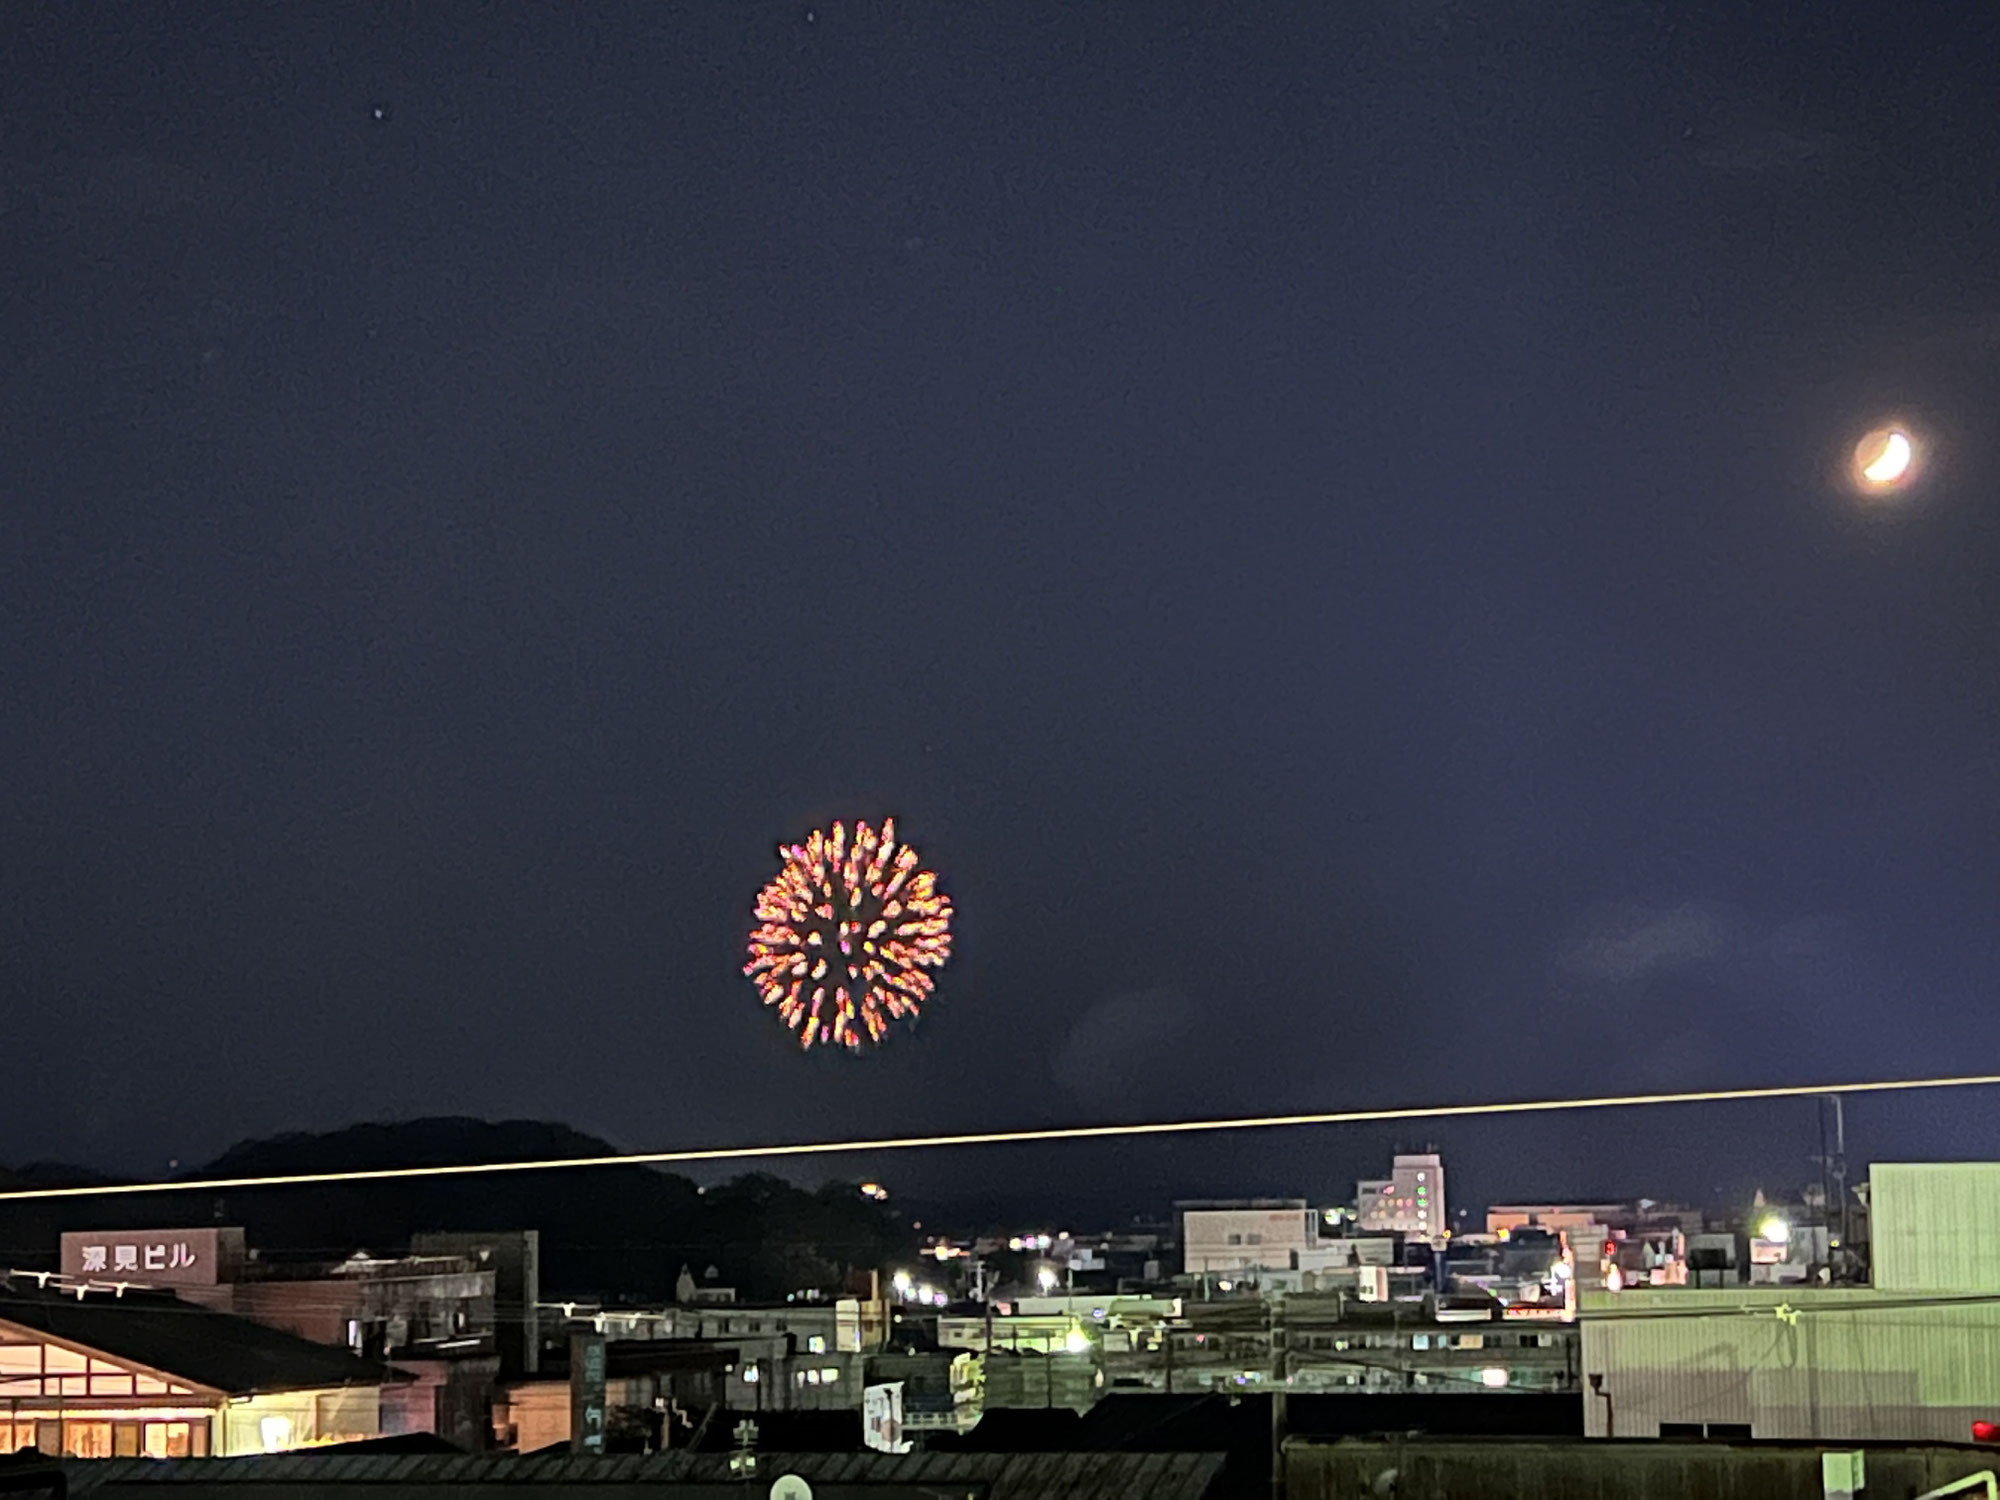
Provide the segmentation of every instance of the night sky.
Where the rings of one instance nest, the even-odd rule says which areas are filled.
[[[633,1148],[1966,1071],[2000,1063],[2000,204],[1990,8],[1433,0],[1351,5],[790,3],[618,8],[15,3],[0,20],[0,1163],[50,1157],[154,1175],[249,1135],[436,1113],[559,1119]],[[1441,1144],[1465,1195],[1700,1194],[1804,1177],[1812,1111],[1796,1105],[877,1162],[899,1185],[1342,1193],[1397,1140]],[[870,1057],[802,1056],[738,971],[751,898],[785,840],[833,818],[891,814],[942,873],[959,910],[958,954],[923,1025]],[[1850,1143],[1861,1158],[2000,1154],[2000,1111],[1990,1094],[1857,1102]],[[1928,473],[1900,498],[1861,502],[1840,481],[1853,442],[1888,416],[1927,436]]]

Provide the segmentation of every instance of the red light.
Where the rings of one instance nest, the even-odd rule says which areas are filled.
[[[1985,1420],[1975,1420],[1971,1425],[1972,1440],[1977,1443],[1989,1443],[2000,1442],[2000,1424]]]

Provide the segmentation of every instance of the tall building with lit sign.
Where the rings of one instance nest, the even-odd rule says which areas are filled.
[[[1394,1232],[1429,1241],[1443,1240],[1448,1231],[1443,1168],[1439,1154],[1426,1154],[1398,1154],[1393,1158],[1392,1175],[1386,1179],[1362,1180],[1357,1186],[1358,1228],[1374,1232]]]

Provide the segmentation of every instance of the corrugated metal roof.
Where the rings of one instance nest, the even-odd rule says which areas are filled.
[[[146,1460],[70,1461],[65,1464],[73,1494],[84,1495],[133,1484],[400,1485],[433,1491],[456,1484],[642,1484],[671,1487],[676,1482],[713,1484],[730,1480],[729,1455],[676,1453],[596,1458],[581,1456],[302,1454],[165,1462]],[[927,1452],[896,1455],[869,1452],[836,1454],[762,1454],[760,1478],[795,1472],[814,1484],[985,1485],[992,1500],[1203,1500],[1226,1461],[1222,1454],[1006,1454]]]

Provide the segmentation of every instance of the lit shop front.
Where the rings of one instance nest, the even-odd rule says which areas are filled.
[[[144,1292],[64,1294],[22,1284],[19,1279],[0,1287],[0,1455],[26,1450],[78,1458],[188,1458],[274,1452],[379,1434],[383,1369],[240,1319]]]
[[[199,1393],[193,1388],[63,1346],[32,1340],[25,1332],[0,1323],[0,1454],[29,1450],[79,1457],[202,1457],[211,1453],[215,1393]]]

